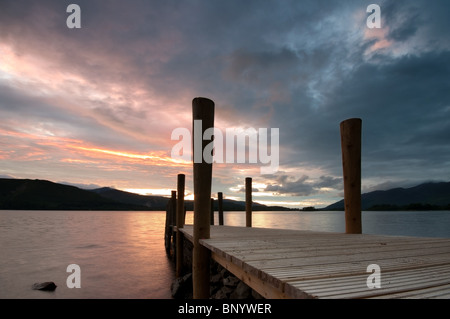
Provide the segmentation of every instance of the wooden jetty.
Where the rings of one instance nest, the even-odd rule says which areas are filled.
[[[200,239],[200,244],[211,251],[211,258],[227,269],[264,297],[274,299],[287,298],[291,299],[316,298],[336,299],[357,298],[450,298],[450,239],[405,237],[401,236],[386,236],[362,234],[352,234],[275,229],[221,226],[211,226],[209,239]],[[374,264],[380,266],[380,288],[371,288],[367,281],[371,279],[372,272],[367,267]],[[193,226],[185,225],[181,231],[186,239],[193,241]]]
[[[178,200],[176,204],[176,192],[172,192],[172,198],[168,206],[166,225],[166,249],[170,254],[175,250],[177,277],[182,274],[183,244],[188,239],[192,244],[192,264],[193,298],[198,299],[209,298],[210,270],[211,259],[216,261],[264,297],[271,298],[450,298],[450,239],[385,236],[362,234],[361,213],[361,119],[349,119],[341,123],[341,137],[346,233],[337,233],[257,228],[252,228],[251,177],[246,178],[246,227],[223,226],[223,212],[221,208],[223,193],[218,194],[220,226],[214,226],[211,201],[212,157],[212,149],[205,153],[205,148],[209,141],[193,144],[194,162],[194,225],[184,225],[183,203],[184,195],[184,176],[178,176]],[[193,102],[193,121],[203,121],[202,129],[198,133],[193,126],[194,134],[201,134],[214,125],[214,102],[204,98],[195,98]],[[208,158],[200,158],[202,154]]]

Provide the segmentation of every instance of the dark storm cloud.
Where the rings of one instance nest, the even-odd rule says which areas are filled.
[[[447,35],[445,31],[450,27],[450,22],[448,18],[450,11],[448,3],[444,0],[436,0],[432,1],[386,1],[383,6],[383,20],[389,28],[388,38],[396,41],[403,42],[409,40],[413,40],[416,46],[432,45],[428,49],[432,50],[441,49],[445,46],[447,50],[450,43]]]
[[[335,56],[339,60],[329,59],[331,65],[337,61],[352,58],[354,63],[351,69],[332,74],[333,81],[317,82],[320,95],[313,96],[303,87],[293,93],[294,97],[290,105],[279,104],[278,121],[283,123],[285,128],[280,131],[282,139],[291,148],[284,153],[289,155],[281,158],[281,162],[293,163],[297,161],[299,168],[304,164],[313,163],[337,175],[341,174],[339,130],[339,122],[347,118],[358,117],[363,118],[363,171],[367,177],[387,177],[398,174],[400,178],[426,179],[431,177],[439,179],[437,172],[448,165],[450,148],[445,139],[449,127],[450,83],[449,47],[435,51],[423,45],[425,43],[439,43],[439,48],[442,48],[445,31],[436,29],[432,24],[443,25],[442,19],[433,23],[432,13],[428,12],[425,5],[419,3],[420,9],[409,12],[400,25],[395,22],[388,23],[400,14],[404,15],[402,3],[396,2],[400,11],[393,11],[385,19],[390,27],[389,39],[396,38],[403,43],[414,40],[414,43],[409,43],[409,53],[396,55],[387,50],[376,52],[368,59],[365,53],[375,40],[360,41],[352,50],[327,51],[319,46],[317,50]],[[322,78],[325,69],[318,69],[318,73]],[[406,4],[403,8],[407,13],[410,6]],[[426,14],[417,16],[418,11]],[[429,30],[436,30],[431,36]],[[420,48],[414,47],[415,42]],[[327,86],[321,84],[332,84]]]
[[[308,196],[314,194],[318,194],[321,190],[321,188],[340,188],[339,186],[342,182],[342,178],[336,178],[329,176],[321,176],[317,181],[311,180],[309,176],[304,175],[297,179],[292,177],[288,175],[281,175],[276,178],[276,183],[268,184],[264,190],[264,191],[268,192],[272,192],[278,195]]]
[[[263,83],[267,80],[271,80],[266,74],[277,74],[282,75],[294,65],[300,62],[295,53],[287,48],[283,48],[278,52],[251,52],[240,49],[232,53],[229,58],[230,60],[230,64],[228,72],[233,79],[246,81],[253,84]]]
[[[344,118],[354,115],[363,118],[364,124],[365,158],[366,162],[375,161],[388,161],[394,159],[421,159],[425,160],[435,158],[436,152],[448,155],[450,150],[448,144],[443,142],[442,134],[445,134],[449,126],[450,84],[449,52],[439,54],[429,53],[418,56],[408,56],[396,59],[394,63],[381,66],[363,66],[339,89],[339,94],[335,94],[334,104],[336,107],[328,113],[335,118]]]
[[[339,122],[347,118],[358,117],[363,118],[363,171],[367,177],[391,176],[398,174],[404,178],[411,177],[427,178],[433,167],[439,170],[448,165],[450,149],[448,141],[450,122],[450,87],[449,52],[439,54],[429,53],[418,56],[409,56],[400,58],[387,65],[372,65],[364,64],[351,73],[333,90],[326,93],[326,99],[317,111],[303,109],[296,117],[294,112],[290,113],[292,119],[288,121],[288,113],[283,115],[288,128],[284,130],[287,143],[297,151],[297,156],[290,156],[287,160],[297,159],[299,164],[313,162],[322,167],[327,167],[331,173],[338,175],[341,171],[340,155]]]
[[[316,194],[323,188],[340,189],[341,165],[339,123],[346,118],[359,117],[363,118],[363,178],[391,179],[382,185],[393,185],[398,181],[439,179],[449,167],[450,99],[450,25],[448,1],[380,1],[383,28],[377,31],[366,28],[366,7],[374,1],[163,1],[75,1],[82,9],[82,29],[72,31],[65,26],[69,1],[4,1],[0,3],[0,43],[13,47],[15,55],[43,60],[49,73],[57,75],[59,70],[78,77],[63,80],[58,89],[64,88],[68,96],[79,98],[63,105],[56,100],[21,93],[19,82],[0,78],[0,113],[17,123],[23,118],[38,122],[45,119],[66,129],[72,134],[96,144],[130,146],[138,150],[150,149],[170,142],[172,128],[189,125],[190,100],[196,96],[208,96],[216,101],[218,122],[227,125],[280,128],[280,173],[272,177],[266,191],[301,196]],[[146,136],[158,139],[159,144],[147,141]],[[307,171],[317,169],[314,176]]]

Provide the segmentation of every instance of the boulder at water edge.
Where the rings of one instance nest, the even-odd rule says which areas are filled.
[[[32,289],[35,290],[52,291],[54,291],[56,288],[57,287],[55,283],[53,282],[44,282],[42,283],[36,283],[32,285]]]

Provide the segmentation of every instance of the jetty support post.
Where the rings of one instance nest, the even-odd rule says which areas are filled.
[[[172,209],[171,200],[169,200],[166,205],[166,212],[165,225],[164,242],[166,253],[168,257],[171,257],[171,251],[172,231]]]
[[[246,218],[246,227],[252,227],[252,178],[248,176],[245,180],[245,198]]]
[[[176,198],[176,191],[172,191],[171,195],[172,195],[168,202],[167,201],[166,210],[165,233],[164,238],[165,236],[165,247],[167,255],[172,259],[175,258],[174,251],[175,248],[173,243],[175,234],[173,230],[173,226],[175,225],[176,211],[175,213],[176,206],[175,202]]]
[[[192,275],[193,277],[193,299],[208,299],[210,295],[210,251],[199,243],[199,239],[206,239],[210,238],[210,219],[212,172],[212,154],[204,154],[205,147],[214,141],[203,140],[205,130],[214,127],[214,101],[204,98],[195,98],[192,103],[193,109],[193,152],[194,162],[193,166],[194,202],[193,265]]]
[[[222,226],[224,225],[223,208],[223,194],[222,192],[218,192],[218,209],[219,221],[219,225]]]
[[[176,243],[176,278],[181,277],[183,273],[183,234],[179,230],[184,227],[185,221],[185,209],[184,205],[185,183],[185,174],[178,174],[177,179],[177,193],[178,195],[177,199],[176,212],[176,224],[177,228]]]
[[[361,142],[362,120],[358,118],[351,118],[340,123],[342,158],[343,169],[344,191],[345,218],[346,230],[347,234],[362,234],[361,207]]]
[[[214,225],[214,200],[215,199],[211,198],[211,202],[210,217],[210,225]]]

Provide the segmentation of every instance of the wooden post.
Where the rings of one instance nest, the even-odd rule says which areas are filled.
[[[171,210],[171,224],[172,236],[171,241],[172,255],[172,259],[175,260],[176,256],[176,241],[177,235],[175,231],[173,226],[177,225],[176,224],[176,191],[172,190],[171,193],[171,198],[170,202]]]
[[[195,98],[192,103],[193,109],[193,152],[194,162],[193,166],[194,180],[194,209],[193,258],[193,299],[206,299],[210,297],[210,289],[209,285],[210,277],[210,251],[199,243],[199,239],[206,239],[210,238],[210,207],[212,176],[212,160],[205,161],[205,155],[207,159],[210,154],[203,154],[205,147],[213,141],[203,140],[204,130],[214,127],[214,101],[204,98]],[[201,122],[196,121],[201,120]]]
[[[346,226],[346,233],[351,234],[362,234],[361,209],[361,140],[362,120],[358,118],[344,120],[340,125],[341,137],[342,159],[343,169],[344,191],[345,218]]]
[[[220,192],[218,194],[218,207],[219,221],[219,225],[223,226],[224,225],[223,208],[223,194],[224,193]]]
[[[210,217],[210,225],[214,225],[214,200],[215,199],[211,198],[211,202]]]
[[[172,190],[171,193],[171,200],[172,212],[171,221],[171,225],[174,226],[176,225],[176,196],[177,192],[174,190]]]
[[[182,228],[184,227],[185,223],[185,217],[184,213],[185,207],[184,208],[185,204],[184,198],[185,194],[185,175],[183,174],[178,174],[177,179],[177,191],[178,195],[177,202],[177,227]]]
[[[173,235],[174,237],[173,227],[175,223],[175,204],[174,197],[176,197],[176,191],[172,191],[172,196],[167,203],[166,208],[165,234],[164,236],[165,238],[165,247],[167,255],[171,258],[174,258],[173,253],[174,248],[173,243]]]
[[[182,234],[179,230],[184,227],[185,220],[184,211],[185,213],[184,206],[185,180],[185,174],[178,174],[177,179],[177,192],[178,194],[176,212],[176,224],[177,228],[176,243],[176,274],[177,278],[182,276],[183,270],[183,239]]]
[[[248,177],[245,180],[245,189],[246,197],[245,195],[246,202],[245,206],[246,210],[246,227],[252,227],[252,178]]]
[[[171,217],[172,216],[171,209],[171,201],[169,200],[166,205],[166,213],[165,228],[164,241],[166,253],[169,258],[171,255],[171,242],[172,236]]]

